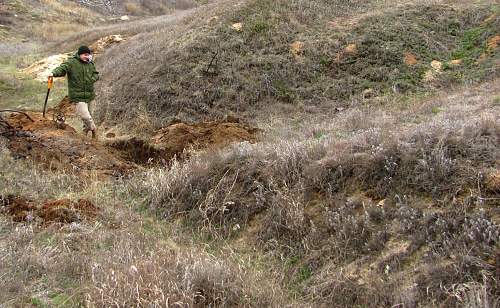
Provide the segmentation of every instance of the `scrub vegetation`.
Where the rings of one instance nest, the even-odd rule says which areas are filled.
[[[142,18],[119,24],[103,24],[29,50],[21,40],[0,46],[6,50],[24,51],[0,56],[0,107],[29,110],[28,115],[0,113],[0,219],[0,306],[71,307],[494,307],[500,305],[499,273],[500,251],[500,75],[500,7],[490,1],[316,1],[198,1],[197,7],[170,15]],[[102,50],[95,60],[101,77],[93,107],[101,138],[94,142],[66,123],[55,125],[49,117],[63,109],[55,104],[64,94],[64,83],[56,83],[47,119],[40,112],[47,86],[19,70],[48,52],[70,52],[80,44],[91,44],[104,37],[119,34],[125,39]],[[143,8],[129,1],[123,7],[138,16]]]

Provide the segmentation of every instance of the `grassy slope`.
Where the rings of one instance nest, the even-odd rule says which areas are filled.
[[[1,278],[0,302],[8,306],[23,305],[72,307],[81,304],[106,307],[117,304],[125,306],[182,302],[194,305],[241,306],[327,305],[336,307],[413,305],[484,306],[487,301],[492,308],[499,296],[495,274],[499,244],[498,188],[490,180],[498,170],[500,127],[498,119],[500,96],[498,79],[482,84],[443,91],[438,88],[453,72],[482,73],[481,66],[473,65],[447,71],[439,82],[415,91],[435,91],[425,96],[405,93],[353,105],[342,99],[316,107],[349,106],[343,113],[322,115],[300,106],[310,106],[299,94],[307,90],[293,90],[293,102],[271,90],[263,102],[292,107],[290,118],[268,117],[269,123],[258,123],[267,130],[261,143],[254,145],[241,144],[217,153],[200,154],[187,162],[178,162],[168,169],[153,169],[126,179],[82,180],[71,175],[42,172],[25,162],[13,160],[0,145],[0,195],[15,193],[38,199],[87,197],[104,210],[104,218],[97,223],[48,228],[27,224],[18,224],[0,216]],[[203,10],[170,28],[137,36],[129,45],[133,59],[118,57],[119,50],[109,50],[102,65],[106,75],[101,86],[104,91],[112,91],[128,104],[145,89],[182,86],[188,95],[195,86],[199,91],[210,80],[226,85],[217,74],[194,79],[210,60],[209,51],[219,34],[226,38],[223,44],[239,44],[238,50],[249,57],[232,61],[231,87],[244,94],[263,73],[288,74],[292,63],[296,75],[284,75],[290,82],[311,74],[289,54],[289,41],[298,39],[318,48],[304,50],[304,66],[316,59],[329,68],[332,64],[317,57],[327,51],[334,55],[337,49],[321,49],[327,40],[340,39],[339,49],[352,40],[348,36],[328,33],[328,39],[313,41],[315,30],[309,15],[291,23],[281,23],[283,30],[266,29],[260,7],[271,2],[258,1],[246,6],[220,6],[219,11],[209,11],[223,21],[199,29],[200,20],[208,21]],[[184,117],[191,119],[221,114],[227,110],[222,102],[206,109],[187,111]],[[131,73],[122,74],[123,84],[109,69],[124,70],[134,60],[150,57],[147,65]],[[150,38],[171,37],[168,53],[149,54],[159,45]],[[345,18],[344,23],[371,17],[354,15],[371,9],[363,4]],[[252,32],[235,32],[227,26],[242,19]],[[117,108],[103,92],[105,100],[102,110],[116,116]],[[477,56],[476,45],[465,49],[457,38],[455,47]],[[469,11],[480,21],[491,8]],[[269,37],[275,38],[279,51],[265,49]],[[16,100],[28,102],[31,92],[16,92]],[[464,35],[482,42],[489,32]],[[289,16],[290,6],[272,7],[279,13]],[[378,27],[366,29],[361,21],[359,31],[372,34]],[[275,35],[302,26],[289,37]],[[260,104],[242,107],[251,115]],[[332,13],[317,2],[316,12]],[[165,107],[165,117],[178,113]],[[353,34],[361,47],[366,41]],[[138,82],[128,93],[131,79]],[[229,59],[233,48],[222,53]],[[402,12],[395,7],[387,15]],[[3,70],[9,75],[13,64]],[[311,4],[292,2],[292,6]]]
[[[29,56],[14,56],[10,57],[4,57],[0,59],[0,109],[9,108],[24,110],[42,110],[47,91],[47,85],[31,78],[32,77],[18,70],[27,66],[37,57]],[[48,108],[60,102],[67,92],[66,80],[59,80],[52,89],[49,97]]]
[[[165,28],[130,39],[125,56],[122,49],[110,52],[101,64],[108,87],[103,87],[100,93],[102,112],[98,113],[101,120],[114,121],[141,113],[158,119],[158,115],[165,120],[176,117],[187,120],[222,117],[229,113],[251,119],[264,118],[268,115],[304,110],[315,113],[323,113],[352,105],[382,103],[387,96],[412,93],[493,78],[498,74],[498,51],[487,52],[486,40],[494,36],[499,26],[499,15],[492,15],[499,8],[495,5],[474,3],[467,6],[417,3],[396,5],[390,1],[380,6],[369,2],[364,3],[317,1],[272,1],[260,0],[234,6],[223,3],[208,14],[203,12],[174,27]],[[432,82],[423,82],[432,60],[440,60],[444,65],[444,71]],[[297,41],[303,43],[303,49],[297,57],[290,52],[291,44]],[[404,63],[405,53],[413,53],[419,62],[411,67]],[[139,111],[123,114],[121,107],[125,101]],[[464,64],[458,67],[450,67],[446,62],[460,58]],[[243,24],[242,31],[237,31],[230,26],[238,21]],[[350,44],[355,44],[357,51],[352,54],[344,50]],[[483,62],[475,63],[485,51],[488,55]],[[131,74],[130,67],[140,67]],[[368,89],[369,95],[363,94]]]
[[[498,170],[500,123],[491,115],[499,112],[499,80],[480,86],[417,101],[400,110],[373,108],[352,110],[346,118],[339,116],[328,122],[313,121],[298,130],[293,127],[276,128],[264,142],[252,146],[242,144],[220,152],[202,154],[188,162],[175,164],[169,169],[153,169],[130,178],[105,180],[77,178],[73,175],[39,171],[28,163],[14,160],[3,149],[0,158],[1,195],[19,194],[38,200],[58,198],[87,198],[105,210],[99,222],[48,227],[13,223],[6,217],[0,217],[0,248],[3,256],[0,271],[4,277],[0,301],[6,305],[29,304],[72,307],[80,303],[105,307],[117,303],[127,306],[143,303],[161,303],[163,298],[190,303],[261,306],[308,303],[343,307],[392,305],[398,303],[426,305],[447,304],[464,306],[496,301],[495,255],[498,250],[498,186],[491,186],[490,176]],[[288,135],[295,136],[285,141],[272,141]]]
[[[9,0],[2,3],[2,8],[4,12],[0,18],[0,24],[4,25],[0,31],[0,37],[3,41],[0,46],[15,42],[22,40],[47,43],[47,42],[59,40],[73,33],[84,30],[104,21],[103,16],[99,14],[70,1],[43,0],[39,2],[35,2],[19,0]]]

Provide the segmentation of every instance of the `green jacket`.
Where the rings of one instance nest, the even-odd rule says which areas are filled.
[[[71,101],[76,102],[90,102],[95,97],[94,88],[94,84],[99,78],[98,72],[97,72],[93,63],[86,63],[80,60],[79,56],[76,54],[63,63],[52,71],[52,76],[57,77],[68,76],[68,94]]]

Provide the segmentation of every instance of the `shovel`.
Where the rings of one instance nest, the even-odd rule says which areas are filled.
[[[43,116],[45,119],[46,108],[49,95],[51,89],[53,84],[53,78],[54,77],[50,76],[48,78],[48,83],[47,85],[48,87],[46,96],[43,109]]]

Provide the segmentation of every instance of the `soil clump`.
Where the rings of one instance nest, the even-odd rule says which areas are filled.
[[[39,222],[44,225],[55,224],[53,223],[66,224],[83,221],[95,221],[101,214],[101,209],[93,204],[92,202],[86,199],[80,199],[77,201],[72,201],[69,199],[49,200],[42,203],[38,203],[34,201],[21,196],[16,196],[11,195],[4,197],[0,197],[0,213],[11,216],[14,221],[19,222]]]

